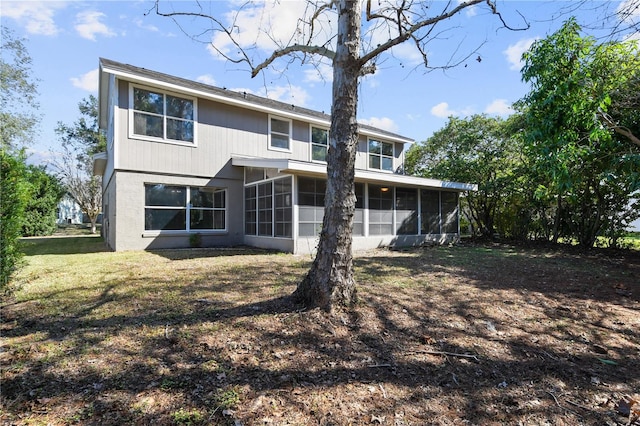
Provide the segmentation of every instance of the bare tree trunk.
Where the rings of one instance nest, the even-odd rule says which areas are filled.
[[[331,113],[330,144],[327,162],[327,181],[323,225],[316,257],[311,268],[294,293],[294,297],[308,306],[317,306],[327,311],[331,310],[333,305],[350,306],[356,301],[356,289],[353,271],[352,242],[353,217],[355,212],[354,169],[358,135],[357,120],[358,79],[363,65],[359,62],[360,46],[361,1],[341,0],[338,5],[338,27],[337,48],[333,66],[333,101]]]
[[[562,214],[562,199],[561,194],[558,194],[557,199],[557,207],[556,214],[554,220],[553,232],[552,241],[555,244],[557,244],[559,236],[560,229],[560,225]]]

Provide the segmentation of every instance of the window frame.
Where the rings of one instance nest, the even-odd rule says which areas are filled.
[[[196,233],[205,234],[219,234],[228,232],[228,188],[215,188],[203,186],[197,186],[173,184],[145,182],[144,187],[145,200],[143,209],[145,217],[144,222],[144,235],[179,234],[192,234]],[[185,188],[185,204],[180,206],[158,205],[147,205],[147,188],[160,185],[171,187]],[[185,216],[184,221],[184,229],[147,229],[147,212],[149,209],[183,211]],[[212,211],[214,215],[212,225],[215,226],[215,212],[223,211],[224,219],[224,228],[191,228],[191,213],[196,211]],[[193,189],[199,190],[206,189],[214,194],[212,207],[193,206],[191,202],[191,194]],[[223,192],[222,202],[225,206],[221,207],[215,205],[215,194]]]
[[[367,140],[367,169],[379,171],[387,173],[394,173],[395,143],[383,141],[379,139],[369,138]],[[376,153],[371,151],[371,142],[376,142],[380,144],[381,148],[380,153]],[[391,148],[391,155],[387,155],[383,154],[382,146],[389,145]],[[382,167],[384,158],[391,161],[391,166],[388,170]],[[381,167],[372,167],[371,162],[372,157],[378,158],[379,163]]]
[[[294,223],[293,218],[293,175],[283,175],[249,183],[245,183],[243,207],[244,211],[244,232],[246,236],[265,238],[282,238],[289,239],[293,238]],[[279,186],[283,181],[287,181],[289,192],[278,192]],[[269,194],[263,193],[261,188],[269,188]],[[248,201],[252,201],[255,208],[249,208]],[[253,196],[249,197],[248,192],[253,188]],[[278,203],[283,200],[282,206]]]
[[[292,150],[291,146],[292,144],[292,120],[278,116],[273,115],[269,115],[268,120],[268,149],[270,150],[290,153]],[[288,125],[288,134],[280,132],[274,131],[272,128],[272,120],[278,120],[276,121],[286,122]],[[287,136],[287,146],[286,148],[275,146],[273,144],[272,137],[274,134],[278,136]]]
[[[321,126],[310,125],[310,135],[309,139],[310,143],[310,161],[315,163],[319,163],[326,164],[327,162],[326,158],[327,158],[329,147],[329,129]],[[313,140],[313,130],[316,129],[326,132],[326,144],[316,143]],[[314,159],[314,147],[323,147],[325,150],[324,160]]]
[[[138,84],[130,83],[129,88],[128,127],[128,135],[129,139],[141,140],[165,143],[193,147],[197,147],[198,109],[198,105],[197,98],[184,94]],[[138,110],[134,108],[134,89],[146,90],[155,94],[162,95],[163,101],[163,110],[162,114]],[[163,136],[159,137],[142,134],[135,132],[135,113],[140,113],[157,117],[162,117],[163,127]],[[189,122],[193,124],[193,141],[172,139],[167,137],[167,119]],[[188,100],[192,102],[193,115],[192,119],[187,119],[179,117],[175,117],[167,115],[167,96]]]

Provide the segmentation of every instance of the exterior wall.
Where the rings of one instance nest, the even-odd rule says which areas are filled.
[[[103,183],[103,233],[110,248],[118,251],[186,247],[190,246],[190,236],[197,232],[201,235],[203,247],[244,245],[304,254],[315,253],[318,238],[298,236],[297,184],[293,184],[293,238],[285,238],[244,235],[244,168],[231,166],[231,157],[238,156],[272,159],[286,159],[311,162],[311,125],[307,122],[274,115],[291,123],[290,151],[269,149],[269,114],[200,98],[196,99],[195,144],[158,141],[130,136],[130,83],[110,75],[109,80],[107,118],[107,161]],[[226,188],[226,231],[145,231],[145,184],[159,184],[202,187]],[[430,241],[444,242],[459,237],[453,234],[407,235],[367,235],[367,231],[361,236],[353,236],[353,250],[362,250],[385,246],[402,246],[421,245]],[[358,141],[355,168],[369,171],[369,137],[360,134]],[[372,139],[393,144],[393,171],[402,169],[404,145],[381,138]],[[367,229],[369,215],[365,213],[360,226]],[[373,170],[386,178],[393,172]],[[179,92],[157,90],[162,92],[181,96]],[[150,89],[154,90],[152,86],[139,85]],[[398,220],[403,220],[406,216],[398,216]]]
[[[439,235],[389,235],[367,236],[354,236],[352,242],[352,249],[354,252],[386,247],[396,248],[407,247],[417,247],[430,244],[446,244],[454,242],[459,239],[459,235],[449,234],[441,234]],[[293,253],[297,255],[316,255],[319,238],[314,238],[298,237],[295,243]]]
[[[243,244],[243,216],[242,212],[243,198],[243,183],[241,175],[235,179],[201,178],[174,176],[146,173],[136,173],[120,171],[115,173],[111,200],[117,200],[117,210],[115,205],[109,207],[109,221],[110,232],[109,241],[111,248],[117,251],[186,247],[190,247],[189,232],[174,231],[170,232],[160,231],[145,231],[145,183],[157,183],[201,187],[209,186],[227,189],[226,231],[201,231],[202,246],[230,246]],[[117,227],[113,226],[117,220]]]
[[[61,199],[58,205],[57,224],[81,224],[82,222],[83,214],[81,209],[74,199],[67,194]]]
[[[117,241],[116,240],[116,233],[115,220],[117,204],[117,200],[115,196],[116,192],[115,179],[113,179],[114,174],[111,174],[111,178],[107,182],[103,182],[104,187],[102,204],[103,210],[102,231],[102,235],[107,245],[110,249],[115,250]]]
[[[291,131],[290,152],[269,149],[269,114],[245,109],[200,98],[197,101],[196,143],[194,145],[153,141],[129,137],[129,96],[130,84],[126,81],[118,81],[118,101],[115,120],[117,131],[115,135],[117,142],[115,151],[117,168],[125,170],[196,176],[220,176],[232,155],[262,158],[284,158],[308,162],[311,158],[310,123],[295,120],[291,121]],[[356,168],[366,170],[368,166],[368,138],[360,135],[356,160]],[[394,143],[394,171],[402,166],[402,144]]]
[[[295,251],[296,245],[294,239],[271,237],[265,237],[249,235],[244,236],[244,244],[249,246],[286,252],[293,253],[298,253]]]

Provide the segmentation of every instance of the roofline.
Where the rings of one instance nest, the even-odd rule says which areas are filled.
[[[224,89],[162,73],[119,63],[100,58],[99,91],[105,90],[108,79],[102,74],[110,74],[125,80],[155,86],[159,86],[165,89],[175,91],[218,102],[243,108],[307,122],[321,126],[330,127],[332,117],[319,111],[307,110],[314,113],[321,114],[326,118],[315,117],[309,114],[295,111],[296,106],[288,104],[289,110],[268,106],[242,99],[238,99],[212,92],[213,90],[224,91]],[[358,123],[358,131],[360,135],[382,138],[386,140],[401,143],[414,144],[415,140],[380,129]],[[155,74],[197,85],[203,88],[210,87],[211,91],[180,85],[158,79],[144,73]],[[123,67],[134,68],[136,72],[124,70]],[[272,101],[285,107],[287,104],[276,101]],[[252,97],[268,100],[269,99],[252,95]],[[230,91],[227,93],[239,95],[235,92]],[[106,120],[100,124],[106,126]],[[100,108],[107,108],[101,103]],[[101,118],[107,114],[100,114]],[[308,109],[300,107],[303,111]]]
[[[445,181],[434,179],[412,176],[357,169],[355,171],[355,179],[361,181],[417,187],[424,187],[446,189],[458,191],[477,191],[479,185],[475,184]],[[320,176],[326,176],[326,165],[287,159],[266,159],[254,157],[238,156],[232,155],[232,165],[244,167],[271,168],[276,169],[280,172],[295,174],[308,174]]]

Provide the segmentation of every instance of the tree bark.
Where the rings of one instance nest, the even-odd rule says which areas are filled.
[[[361,1],[341,0],[338,4],[338,32],[336,54],[333,60],[333,101],[331,111],[330,143],[327,159],[327,178],[324,219],[316,257],[309,271],[294,293],[295,298],[309,307],[319,307],[329,312],[334,305],[349,306],[356,301],[356,289],[353,271],[352,242],[353,219],[356,201],[354,188],[355,160],[358,136],[357,118],[358,80],[363,65],[360,60]]]

